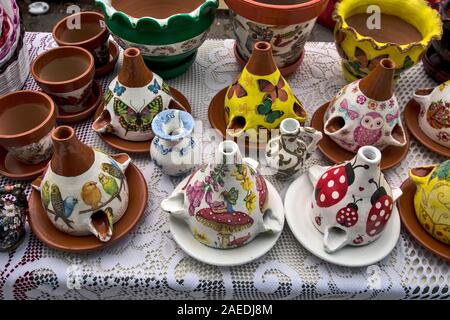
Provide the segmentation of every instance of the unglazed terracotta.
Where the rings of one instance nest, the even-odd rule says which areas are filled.
[[[381,59],[389,58],[395,62],[396,68],[395,75],[398,76],[403,72],[418,63],[428,48],[432,40],[440,39],[442,32],[442,25],[438,13],[429,7],[425,0],[410,0],[406,1],[400,0],[344,0],[337,3],[333,16],[336,23],[334,35],[337,49],[342,61],[344,76],[350,82],[368,75],[376,66]],[[372,20],[372,13],[366,13],[369,6],[378,6],[381,10],[380,15],[381,29],[369,29],[366,22]]]
[[[309,173],[310,179],[314,187],[311,216],[312,222],[317,229],[324,234],[324,248],[326,252],[333,253],[347,245],[358,246],[365,245],[374,241],[379,238],[390,218],[395,202],[402,194],[400,189],[391,188],[380,169],[381,153],[377,148],[370,146],[360,148],[355,158],[350,161],[330,167],[315,166],[310,168]]]
[[[276,64],[279,69],[284,69],[296,63],[301,57],[304,46],[309,37],[317,18],[324,9],[328,0],[294,0],[280,2],[276,1],[232,0],[224,0],[231,11],[233,26],[236,39],[237,50],[236,55],[241,57],[247,62],[252,54],[254,44],[259,41],[265,41],[270,43],[273,47],[274,59]],[[291,68],[288,72],[283,74],[285,76],[296,70]]]
[[[52,140],[54,147],[54,154],[44,177],[35,181],[32,186],[40,191],[42,203],[50,220],[58,230],[76,236],[94,235],[101,241],[106,242],[110,240],[113,234],[113,226],[123,215],[127,209],[129,196],[127,181],[124,172],[132,160],[125,153],[113,157],[87,146],[79,141],[71,127],[61,126],[55,129],[52,134]]]
[[[277,178],[283,180],[294,178],[297,173],[304,168],[305,161],[308,159],[315,150],[319,141],[321,140],[322,136],[321,132],[309,127],[301,127],[299,122],[291,118],[282,120],[280,127],[280,135],[271,139],[267,145],[266,150],[266,158],[268,165],[275,169]]]
[[[0,145],[8,151],[16,159],[25,164],[38,164],[50,158],[52,154],[52,148],[50,136],[51,132],[55,125],[56,113],[55,106],[50,97],[43,93],[32,91],[17,91],[0,97]]]
[[[48,50],[39,55],[33,62],[31,68],[32,75],[37,83],[46,93],[50,95],[57,105],[66,113],[76,113],[84,110],[86,101],[92,93],[93,82],[95,69],[94,66],[94,58],[90,52],[80,47],[68,46],[64,46]]]
[[[389,146],[396,146],[400,147],[406,145],[407,139],[400,117],[400,109],[394,91],[394,84],[393,80],[395,65],[390,59],[382,59],[371,73],[362,80],[358,80],[342,88],[330,103],[324,117],[324,133],[340,146],[348,151],[357,152],[360,147],[367,145],[372,145],[382,150]]]
[[[438,165],[428,166],[413,168],[409,170],[409,175],[411,179],[416,185],[417,189],[414,198],[414,206],[417,218],[424,229],[436,239],[450,246],[450,208],[448,204],[450,201],[450,160],[448,160]]]
[[[264,178],[256,169],[257,163],[251,159],[241,159],[239,149],[236,143],[228,140],[221,143],[218,148],[215,161],[211,163],[203,165],[191,175],[187,182],[180,191],[176,192],[162,202],[161,207],[170,214],[185,220],[189,226],[194,237],[200,242],[211,247],[221,249],[228,249],[242,246],[253,240],[259,233],[268,231],[279,232],[283,225],[274,216],[268,205],[267,185]]]
[[[14,249],[21,243],[24,238],[26,232],[25,231],[26,216],[28,209],[27,197],[26,196],[24,186],[20,185],[6,185],[4,186],[0,186],[0,251],[5,251]]]
[[[420,112],[418,117],[419,125],[423,132],[432,140],[450,149],[450,81],[442,84],[433,89],[420,89],[415,92],[414,98],[420,105]]]
[[[277,128],[282,120],[286,118],[293,118],[303,123],[306,119],[306,112],[303,106],[293,93],[289,85],[283,77],[275,64],[272,54],[272,48],[270,44],[266,42],[257,42],[254,46],[253,54],[241,74],[235,82],[229,86],[225,99],[225,116],[227,127],[227,133],[235,137],[240,136],[246,132],[249,136],[255,136],[259,128],[272,129]]]
[[[194,118],[187,112],[179,110],[165,110],[156,115],[152,123],[152,129],[155,135],[150,148],[150,154],[152,159],[155,163],[166,175],[177,176],[185,174],[191,171],[201,159],[200,148],[199,143],[192,134],[194,127]]]

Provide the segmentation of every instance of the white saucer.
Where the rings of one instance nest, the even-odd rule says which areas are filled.
[[[181,248],[187,254],[193,258],[207,264],[218,266],[232,266],[243,265],[259,258],[268,252],[275,244],[282,233],[268,233],[260,234],[252,241],[241,247],[230,249],[215,249],[202,244],[194,238],[188,226],[184,220],[168,214],[168,217],[170,230],[176,242]],[[284,224],[284,208],[282,200],[277,191],[271,183],[266,180],[268,191],[268,199],[270,206],[279,220]],[[186,184],[188,177],[178,185],[175,191]]]
[[[310,203],[313,192],[313,187],[310,181],[307,172],[294,181],[287,190],[285,198],[285,210],[287,222],[292,232],[299,242],[309,251],[316,256],[326,261],[337,265],[349,267],[359,267],[373,264],[381,260],[391,252],[397,243],[400,233],[400,221],[397,206],[394,206],[391,218],[381,236],[373,242],[367,245],[358,247],[354,246],[347,246],[332,254],[325,252],[323,245],[323,234],[315,228],[311,220],[311,208]]]

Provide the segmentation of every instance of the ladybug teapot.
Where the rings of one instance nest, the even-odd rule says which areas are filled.
[[[315,166],[310,168],[309,173],[310,180],[314,186],[314,191],[312,199],[312,221],[315,227],[323,234],[324,248],[326,252],[332,253],[347,245],[358,246],[365,245],[380,237],[391,217],[395,201],[402,195],[401,189],[391,188],[380,169],[381,153],[378,149],[372,146],[364,146],[359,149],[357,155],[350,161],[330,167]]]

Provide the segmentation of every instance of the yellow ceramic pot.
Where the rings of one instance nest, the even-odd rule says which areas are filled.
[[[428,233],[438,240],[450,246],[450,159],[438,165],[414,168],[409,171],[409,175],[418,188],[414,198],[414,206],[418,220]]]
[[[343,0],[336,5],[333,19],[337,22],[334,33],[337,49],[342,59],[343,72],[347,81],[351,82],[364,77],[374,68],[381,59],[388,58],[394,61],[397,67],[396,72],[396,77],[420,61],[422,56],[426,51],[432,40],[441,38],[442,32],[442,24],[438,13],[427,5],[426,0]],[[379,42],[369,36],[365,36],[349,25],[350,17],[354,19],[356,15],[367,14],[367,17],[371,16],[368,26],[372,27],[377,15],[373,10],[379,8],[381,28],[375,32],[387,33],[387,39],[395,34],[402,35],[401,30],[395,30],[396,22],[384,20],[390,18],[401,18],[403,27],[408,24],[414,27],[419,33],[421,40],[403,44],[399,41]]]

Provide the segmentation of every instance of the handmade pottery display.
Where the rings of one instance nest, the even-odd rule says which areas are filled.
[[[420,112],[418,117],[418,121],[421,129],[429,138],[445,147],[450,149],[450,81],[442,84],[435,88],[424,89],[420,89],[415,92],[414,98],[420,105]]]
[[[185,174],[192,170],[201,159],[200,146],[192,134],[194,127],[194,118],[187,112],[179,110],[165,110],[156,115],[152,123],[152,129],[155,135],[150,148],[150,154],[152,159],[159,168],[167,175],[176,176]]]
[[[342,148],[356,153],[361,146],[372,145],[382,150],[390,145],[400,147],[406,145],[407,139],[400,117],[400,109],[394,91],[394,85],[393,80],[395,65],[393,61],[388,59],[382,59],[369,75],[342,88],[330,103],[324,117],[324,133],[328,136]]]
[[[94,235],[101,241],[106,242],[110,240],[113,234],[113,226],[123,215],[127,209],[128,205],[129,194],[127,181],[124,172],[132,160],[124,153],[113,158],[80,142],[71,127],[65,126],[60,126],[53,131],[51,136],[54,147],[54,153],[44,177],[33,182],[33,187],[40,191],[42,203],[50,220],[59,231],[77,236]]]
[[[442,25],[438,13],[434,10],[423,0],[411,0],[406,2],[402,0],[344,0],[337,3],[333,17],[336,21],[335,34],[336,47],[342,59],[342,66],[345,77],[349,82],[362,78],[369,74],[382,58],[389,58],[395,62],[396,68],[395,75],[399,76],[402,72],[410,68],[419,62],[432,40],[440,39],[442,32]],[[381,11],[379,15],[373,16],[373,5]]]
[[[273,48],[274,58],[276,65],[284,76],[290,74],[296,70],[302,62],[304,46],[310,35],[317,18],[327,5],[327,0],[286,0],[282,1],[264,0],[224,0],[230,9],[236,42],[235,52],[238,62],[244,66],[251,56],[255,43],[261,41],[269,42]]]
[[[228,140],[221,143],[218,148],[215,161],[211,163],[203,165],[193,173],[181,189],[176,190],[172,195],[161,203],[161,207],[171,215],[186,221],[194,237],[200,242],[211,247],[221,249],[228,249],[242,246],[253,240],[258,234],[268,231],[276,233],[281,232],[283,225],[276,217],[267,202],[267,187],[265,179],[257,170],[257,161],[250,159],[242,159],[237,144]]]
[[[311,203],[311,218],[315,227],[324,234],[324,251],[332,253],[347,245],[359,246],[368,244],[380,237],[390,219],[395,202],[402,194],[400,189],[391,188],[380,169],[381,153],[378,149],[372,146],[366,146],[360,148],[355,158],[348,162],[330,167],[315,166],[310,168],[309,175],[314,188],[313,199]]]
[[[85,103],[92,93],[93,81],[95,69],[94,68],[94,58],[87,50],[80,47],[68,46],[64,46],[51,49],[42,53],[32,62],[31,71],[36,82],[47,94],[51,96],[60,109],[67,113],[75,113],[82,112],[86,108]]]
[[[124,57],[122,66],[118,75],[110,84],[106,91],[104,100],[105,106],[101,116],[95,120],[92,126],[93,130],[99,133],[112,133],[125,140],[136,141],[143,141],[152,139],[154,135],[151,128],[152,121],[157,114],[162,111],[169,108],[181,108],[179,102],[174,99],[171,95],[170,87],[156,74],[152,73],[146,66],[138,48],[127,48],[124,53]]]
[[[266,149],[266,159],[269,166],[277,170],[276,174],[277,178],[283,180],[288,179],[292,179],[295,175],[297,173],[304,168],[304,163],[311,155],[315,150],[318,143],[322,137],[322,133],[321,132],[309,127],[301,127],[299,122],[291,118],[282,120],[280,127],[280,135],[271,139],[268,143]]]
[[[155,1],[137,0],[128,1],[114,0],[96,0],[96,4],[101,8],[104,14],[107,27],[118,44],[124,49],[134,47],[140,49],[145,60],[150,69],[165,79],[175,77],[185,72],[194,61],[198,49],[206,39],[210,27],[214,20],[216,10],[218,6],[218,0],[188,0],[184,1],[170,0],[159,0]]]
[[[414,206],[417,217],[420,223],[427,232],[436,239],[450,246],[450,208],[448,204],[450,201],[450,159],[438,165],[418,167],[409,170],[409,175],[412,181],[416,184],[417,190],[414,197]]]
[[[294,95],[289,85],[283,77],[275,64],[272,54],[272,46],[267,42],[257,42],[254,46],[253,54],[241,74],[235,82],[229,86],[225,99],[224,105],[225,111],[225,118],[227,125],[227,133],[234,137],[238,137],[245,133],[252,137],[258,136],[257,130],[264,128],[270,130],[278,127],[281,121],[286,118],[293,118],[303,123],[306,119],[306,112],[301,103]]]
[[[7,185],[0,187],[0,251],[5,251],[14,249],[23,241],[25,234],[25,227],[26,215],[28,208],[27,198],[25,192],[24,186],[20,185]]]

